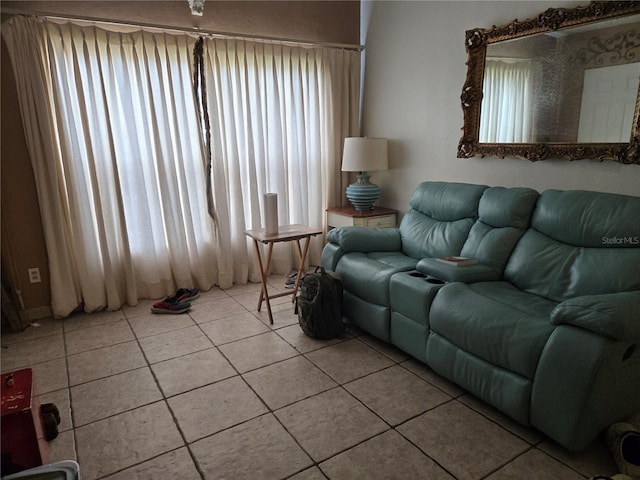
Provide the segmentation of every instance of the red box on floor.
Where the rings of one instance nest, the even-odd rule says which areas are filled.
[[[15,472],[41,465],[48,461],[47,455],[48,451],[47,444],[44,436],[38,400],[33,394],[33,377],[31,369],[24,369],[13,372],[3,373],[0,384],[1,396],[1,447],[3,470],[2,474],[11,473],[4,471],[9,466]]]

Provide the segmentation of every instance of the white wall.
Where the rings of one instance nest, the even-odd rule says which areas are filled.
[[[406,211],[410,194],[419,183],[426,180],[463,182],[507,186],[528,186],[540,191],[552,188],[593,190],[634,195],[640,195],[640,165],[624,165],[610,161],[585,160],[573,161],[554,159],[536,162],[519,159],[480,158],[460,159],[456,157],[463,119],[460,103],[460,95],[466,74],[464,39],[465,31],[476,27],[487,28],[508,23],[517,18],[522,20],[531,18],[551,7],[572,7],[589,2],[472,1],[387,1],[373,2],[362,0],[362,41],[366,46],[364,69],[362,135],[390,138],[390,171],[373,172],[371,181],[379,185],[383,192],[378,204]]]

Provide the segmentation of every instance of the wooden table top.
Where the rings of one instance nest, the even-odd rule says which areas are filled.
[[[322,229],[299,224],[293,224],[291,225],[279,225],[277,233],[268,235],[265,229],[250,230],[246,230],[245,234],[253,239],[264,243],[289,241],[301,239],[307,237],[314,236],[322,233]]]

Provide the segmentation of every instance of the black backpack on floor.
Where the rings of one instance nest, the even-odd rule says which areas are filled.
[[[327,273],[323,267],[317,267],[315,273],[309,273],[303,276],[300,283],[300,290],[296,300],[295,312],[298,316],[300,326],[305,334],[314,339],[324,340],[333,339],[345,331],[345,325],[342,318],[342,297],[343,293],[342,280],[333,272]]]

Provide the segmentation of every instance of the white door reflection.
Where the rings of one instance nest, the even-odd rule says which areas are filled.
[[[629,142],[640,78],[640,62],[585,70],[578,135],[578,143],[590,143]]]

